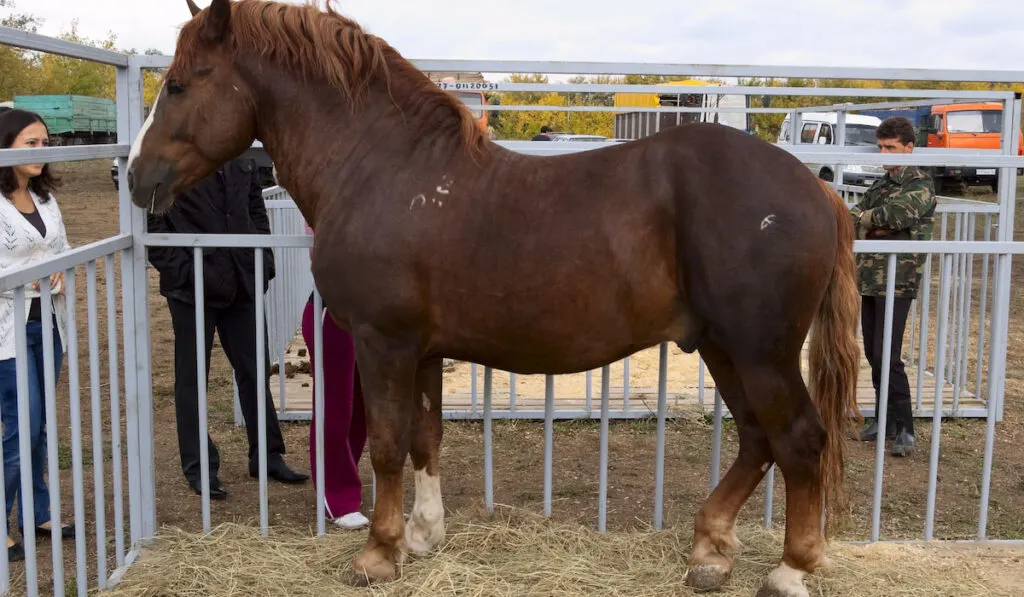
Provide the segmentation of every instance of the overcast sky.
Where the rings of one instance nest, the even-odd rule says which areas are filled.
[[[406,58],[435,58],[529,60],[558,60],[824,66],[967,68],[1024,70],[1024,0],[749,0],[366,0],[337,0],[335,7],[396,47]],[[100,39],[110,30],[117,34],[119,47],[154,48],[172,53],[178,28],[188,17],[185,0],[16,0],[17,9],[46,19],[41,32],[52,35],[68,29],[77,17],[81,34]],[[210,0],[196,0],[203,7]]]

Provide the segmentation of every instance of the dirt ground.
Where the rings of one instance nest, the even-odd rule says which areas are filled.
[[[166,304],[157,292],[156,272],[149,270],[156,491],[158,524],[201,530],[201,501],[185,483],[178,459],[173,398],[173,338]],[[1024,539],[1024,378],[1024,292],[1013,291],[1004,419],[997,427],[988,537],[998,539]],[[90,354],[98,355],[96,386],[102,403],[104,502],[108,574],[114,567],[109,388],[104,263],[98,263],[99,328],[97,353],[89,351],[86,321],[86,267],[78,268],[79,360],[82,417],[83,509],[87,523],[86,564],[90,586],[94,586],[97,570],[92,429]],[[945,421],[942,430],[935,536],[941,539],[970,539],[976,537],[985,435],[984,419]],[[611,423],[607,522],[610,530],[640,528],[652,519],[656,422],[645,419]],[[225,501],[211,503],[213,522],[259,522],[258,482],[248,477],[246,430],[233,426],[231,381],[227,362],[216,340],[209,383],[209,426],[222,455],[220,476],[230,494]],[[553,518],[596,525],[597,516],[599,427],[595,421],[572,421],[555,424]],[[665,525],[689,525],[710,487],[711,424],[704,417],[669,420],[666,430]],[[494,425],[495,501],[540,510],[543,496],[543,422],[496,421]],[[72,245],[78,247],[118,232],[117,196],[110,179],[107,160],[57,165],[66,185],[57,194]],[[923,535],[932,422],[919,419],[917,426],[918,453],[907,459],[886,458],[881,526],[881,539],[917,539]],[[442,487],[446,508],[454,512],[479,507],[484,495],[482,434],[480,422],[447,422],[443,447]],[[848,490],[854,511],[839,539],[860,540],[870,538],[875,446],[849,443]],[[315,492],[312,485],[286,486],[271,482],[269,489],[270,524],[315,531]],[[72,463],[75,459],[69,415],[68,366],[66,360],[58,384],[61,510],[65,522],[73,515]],[[282,423],[290,463],[299,470],[310,472],[308,424]],[[50,592],[50,539],[37,542],[42,592]],[[723,430],[722,474],[737,451],[735,428],[727,421]],[[66,589],[73,590],[76,562],[74,542],[63,543]],[[744,521],[759,521],[763,512],[763,487],[756,492],[740,515]],[[774,521],[780,525],[785,513],[784,481],[775,475]],[[371,491],[368,457],[360,461],[364,480],[364,511],[369,511]],[[24,584],[22,563],[11,565],[13,594]],[[1021,279],[1024,268],[1020,259],[1013,261],[1014,279]],[[118,290],[116,330],[121,341],[120,294]],[[406,485],[407,509],[412,505],[411,475]],[[1018,206],[1017,229],[1024,227],[1024,209]],[[122,421],[125,409],[123,383],[120,392]],[[122,455],[129,453],[122,426]],[[127,481],[124,502],[127,521]]]

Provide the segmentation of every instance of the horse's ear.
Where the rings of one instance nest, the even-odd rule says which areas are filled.
[[[194,2],[193,0],[186,0],[189,9],[193,17],[197,15],[201,10]]]
[[[208,41],[219,42],[223,40],[227,34],[229,30],[231,10],[230,0],[214,0],[209,7],[209,13],[204,26],[203,35]]]

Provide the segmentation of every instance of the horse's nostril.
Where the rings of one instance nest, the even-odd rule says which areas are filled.
[[[130,168],[126,174],[129,193],[133,192],[134,188],[134,178],[133,174],[134,170]]]

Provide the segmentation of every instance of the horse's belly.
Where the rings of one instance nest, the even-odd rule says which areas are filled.
[[[623,281],[610,277],[603,277],[592,284],[578,284],[568,287],[556,285],[548,289],[531,288],[502,295],[482,293],[473,300],[457,301],[450,305],[438,305],[439,320],[436,347],[446,356],[523,374],[576,372],[597,368],[664,340],[677,340],[686,334],[688,311],[673,282],[649,280],[639,288],[621,287]]]

